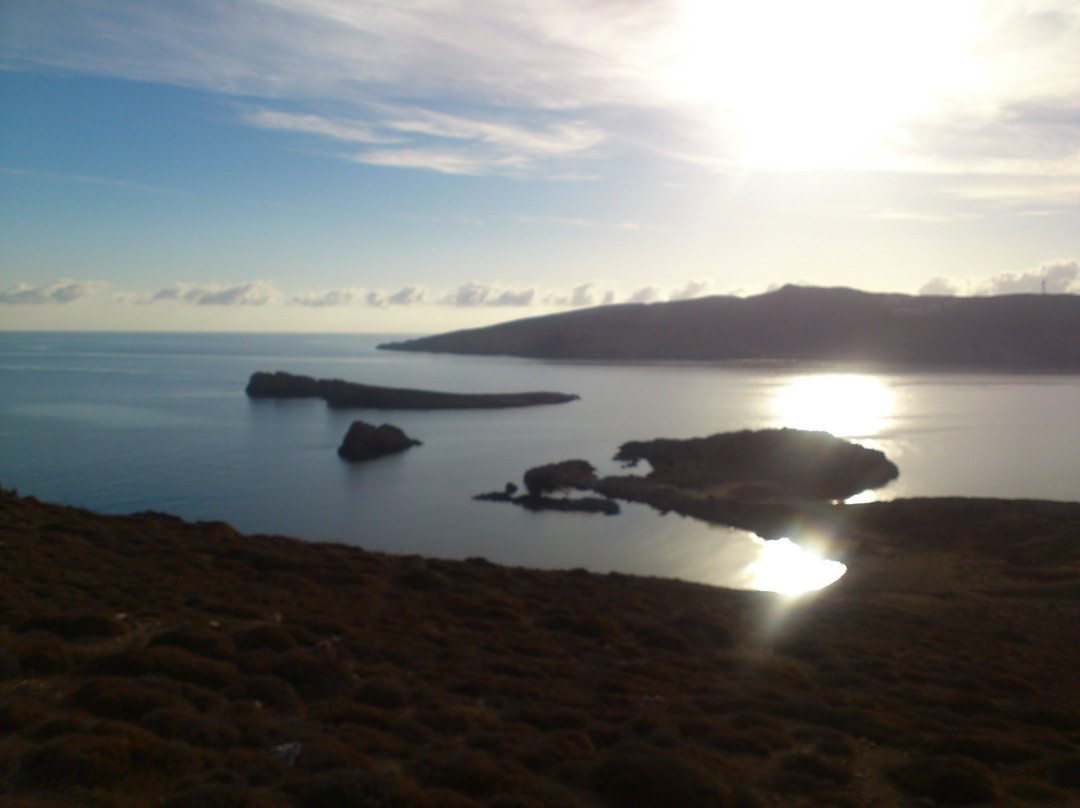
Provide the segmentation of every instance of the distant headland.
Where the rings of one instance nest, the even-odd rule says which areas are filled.
[[[676,302],[603,306],[381,345],[381,349],[556,359],[725,361],[789,361],[890,364],[929,368],[965,368],[1080,372],[1080,296],[1067,294],[978,297],[969,298],[870,293],[843,288],[788,287],[748,298],[714,296]]]

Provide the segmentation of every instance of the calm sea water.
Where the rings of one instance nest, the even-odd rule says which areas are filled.
[[[766,546],[753,536],[630,505],[617,517],[556,513],[532,514],[510,506],[471,500],[478,493],[501,488],[535,464],[580,457],[611,473],[618,468],[610,459],[622,441],[634,439],[699,436],[732,429],[784,426],[823,429],[884,451],[901,469],[901,478],[875,497],[958,495],[1080,500],[1080,378],[1075,376],[840,372],[826,368],[751,368],[681,363],[615,364],[440,356],[377,351],[375,335],[280,335],[0,333],[0,483],[41,498],[116,514],[154,508],[190,519],[222,519],[247,532],[274,533],[360,545],[369,549],[452,558],[480,555],[501,563],[657,574],[733,586],[753,586]],[[255,370],[278,370],[392,386],[483,392],[546,390],[579,393],[583,400],[565,405],[496,411],[422,412],[332,411],[322,401],[250,401],[242,390]],[[399,425],[424,446],[371,464],[346,465],[334,453],[350,422],[356,418]]]

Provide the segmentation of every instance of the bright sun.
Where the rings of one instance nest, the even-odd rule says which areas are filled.
[[[675,58],[665,77],[673,93],[683,100],[712,107],[738,136],[741,162],[751,168],[798,169],[857,167],[880,155],[900,120],[931,111],[935,98],[970,87],[976,70],[969,48],[978,32],[975,4],[969,0],[913,0],[899,5],[852,0],[762,0],[758,2],[733,2],[729,0],[687,0],[683,24],[673,44]]]
[[[755,589],[793,595],[820,589],[839,579],[846,572],[846,566],[838,561],[823,559],[786,538],[765,542],[758,560],[751,565],[750,572],[753,577],[753,585]]]
[[[806,430],[825,431],[842,438],[859,438],[874,437],[880,433],[893,409],[893,397],[888,387],[876,377],[856,374],[826,374],[799,377],[781,388],[773,400],[773,408],[781,426]]]

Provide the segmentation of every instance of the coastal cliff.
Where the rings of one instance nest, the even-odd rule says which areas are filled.
[[[562,359],[833,362],[842,363],[877,363],[934,368],[981,368],[1007,370],[1080,371],[1080,295],[1016,295],[969,298],[877,294],[852,290],[787,286],[776,291],[745,298],[715,296],[676,302],[604,306],[380,345],[382,349]]]

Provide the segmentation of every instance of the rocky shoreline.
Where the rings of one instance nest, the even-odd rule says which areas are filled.
[[[1080,797],[1080,545],[1080,504],[976,499],[903,500],[822,509],[818,529],[849,573],[822,593],[798,599],[629,575],[506,568],[478,559],[451,561],[379,554],[342,546],[238,533],[223,523],[190,523],[161,514],[106,516],[1,492],[0,511],[0,802],[12,806],[223,806],[295,808],[364,805],[464,808],[773,806],[1074,805]]]

